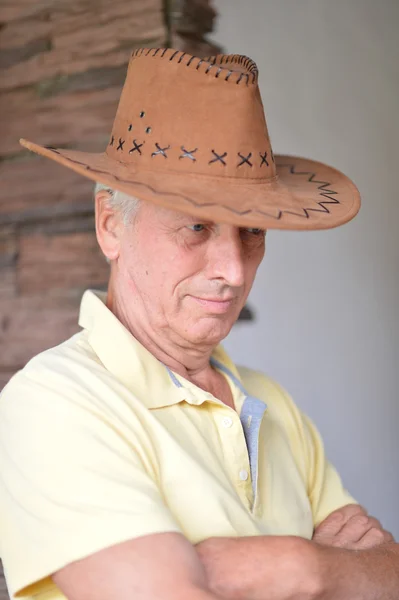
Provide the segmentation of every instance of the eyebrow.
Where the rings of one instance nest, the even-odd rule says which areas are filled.
[[[176,223],[185,222],[203,224],[210,225],[214,225],[217,224],[213,222],[206,219],[201,219],[201,217],[195,217],[191,215],[186,215],[182,214],[181,216],[177,217],[176,222],[175,220]]]

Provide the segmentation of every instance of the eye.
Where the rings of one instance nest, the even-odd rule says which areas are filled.
[[[266,232],[265,231],[259,228],[246,228],[244,231],[253,235],[258,236],[262,235]]]
[[[205,225],[200,223],[195,223],[197,224],[190,225],[187,227],[191,230],[195,232],[200,232],[204,231],[206,226]]]

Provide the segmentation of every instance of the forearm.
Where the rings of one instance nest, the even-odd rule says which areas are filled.
[[[322,574],[321,578],[322,582],[321,600],[398,600],[399,594],[399,544],[391,543],[373,549],[365,550],[350,550],[327,547],[320,547],[320,567]]]
[[[195,547],[206,572],[208,585],[212,592],[228,600],[285,600],[293,598],[297,600],[314,600],[318,597],[319,583],[317,579],[318,574],[314,568],[313,559],[314,545],[308,540],[292,536],[261,536],[257,537],[227,538],[210,538]]]
[[[287,537],[260,536],[244,538],[212,538],[197,545],[196,549],[207,575],[207,584],[213,593],[227,600],[285,600],[289,599],[302,600],[399,600],[399,544],[391,543],[367,550],[350,550],[325,546],[301,538]]]

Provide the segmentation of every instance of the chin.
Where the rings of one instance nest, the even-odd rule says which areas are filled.
[[[209,344],[217,346],[229,333],[234,323],[222,323],[216,320],[216,322],[204,324],[196,323],[193,328],[187,331],[186,335],[192,342]]]

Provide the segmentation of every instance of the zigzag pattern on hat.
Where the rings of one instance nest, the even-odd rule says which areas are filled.
[[[276,219],[281,219],[283,213],[289,214],[306,218],[310,218],[309,212],[322,212],[330,214],[330,210],[324,205],[329,204],[340,204],[340,200],[330,197],[339,193],[325,188],[331,185],[329,182],[319,181],[315,180],[316,174],[311,172],[301,172],[295,171],[295,165],[289,164],[276,164],[277,168],[281,168],[288,167],[291,175],[308,175],[308,181],[314,183],[319,184],[318,189],[323,191],[319,194],[329,199],[326,201],[316,202],[321,208],[313,208],[311,207],[302,209],[303,214],[298,213],[286,210],[279,212],[281,213]]]
[[[308,181],[312,183],[319,184],[317,189],[321,190],[320,195],[329,199],[314,203],[320,208],[308,207],[302,209],[298,212],[290,210],[281,209],[275,214],[257,209],[249,209],[241,211],[221,203],[210,202],[202,203],[190,197],[180,193],[161,191],[148,184],[132,179],[127,179],[119,177],[107,171],[92,168],[88,165],[77,160],[66,157],[69,161],[82,166],[89,171],[110,177],[119,182],[131,184],[147,188],[156,195],[165,196],[175,196],[183,199],[198,208],[205,208],[214,206],[218,206],[228,211],[240,216],[257,213],[280,221],[285,214],[309,219],[311,217],[310,212],[320,212],[330,214],[330,210],[324,205],[331,204],[340,204],[340,200],[330,197],[339,193],[326,188],[332,185],[328,182],[315,180],[316,173],[310,172],[299,172],[295,170],[295,165],[291,164],[276,164],[277,168],[289,168],[291,175],[308,176]],[[53,152],[62,156],[62,153],[55,149],[47,147]]]

